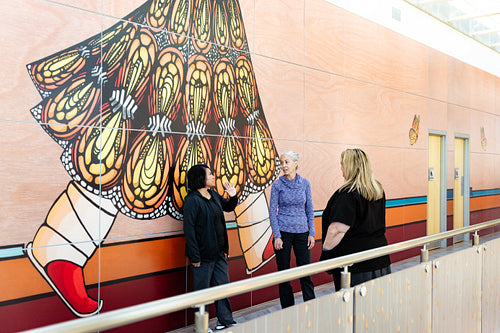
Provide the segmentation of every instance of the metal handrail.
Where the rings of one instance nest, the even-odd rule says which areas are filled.
[[[323,272],[335,268],[348,266],[355,263],[424,245],[458,235],[472,232],[500,225],[500,219],[494,220],[432,235],[418,238],[341,257],[289,269],[243,280],[238,281],[215,287],[149,302],[103,313],[92,317],[77,319],[26,331],[24,333],[91,332],[113,328],[159,316],[188,308],[209,304],[216,300],[248,292],[306,276]]]

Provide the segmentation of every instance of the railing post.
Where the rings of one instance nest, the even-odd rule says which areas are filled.
[[[420,259],[421,263],[426,262],[429,260],[429,252],[427,248],[427,244],[424,244],[423,250],[422,248],[421,251]]]
[[[209,316],[207,312],[205,312],[205,306],[203,303],[202,305],[198,305],[194,306],[199,309],[198,310],[195,314],[195,332],[198,333],[207,333],[208,330]]]
[[[473,237],[473,246],[478,246],[479,244],[479,236],[477,232],[477,230],[476,230]]]
[[[350,272],[348,270],[348,266],[344,266],[344,271],[341,272],[341,289],[346,289],[350,288],[351,280]]]

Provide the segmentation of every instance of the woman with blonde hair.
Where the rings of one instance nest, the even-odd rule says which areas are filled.
[[[347,149],[341,153],[341,169],[345,182],[332,196],[329,200],[322,216],[323,250],[320,260],[325,260],[388,245],[385,235],[385,194],[382,186],[374,177],[368,157],[365,152],[360,149]],[[390,273],[390,255],[380,257],[357,263],[350,267],[351,277],[351,285],[353,286]],[[340,289],[340,268],[327,272],[333,275],[333,279],[337,290]]]

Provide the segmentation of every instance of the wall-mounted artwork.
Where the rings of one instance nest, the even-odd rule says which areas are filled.
[[[411,128],[410,127],[409,134],[410,144],[413,145],[417,142],[418,138],[419,130],[420,119],[420,115],[414,115],[414,116]]]
[[[30,261],[61,299],[76,316],[84,317],[98,313],[103,302],[88,296],[83,275],[84,268],[112,227],[118,214],[141,220],[158,218],[168,215],[176,219],[182,219],[183,198],[187,195],[186,174],[191,166],[201,163],[207,164],[215,171],[218,193],[224,193],[223,183],[229,180],[236,188],[240,199],[236,214],[238,231],[248,273],[255,271],[272,258],[271,233],[264,189],[270,185],[279,172],[279,158],[261,104],[240,9],[237,1],[180,0],[172,1],[151,0],[106,30],[55,54],[27,65],[27,69],[43,100],[31,110],[33,116],[62,149],[61,162],[72,179],[51,207],[44,222],[26,247]],[[265,214],[255,222],[245,212],[250,205]]]
[[[484,128],[484,126],[481,126],[480,129],[480,139],[481,147],[483,151],[486,151],[487,147],[487,140]]]
[[[183,0],[89,1],[60,0],[56,1],[3,1],[4,19],[0,21],[5,56],[0,58],[2,77],[0,81],[0,146],[1,152],[0,233],[0,331],[17,332],[189,293],[193,290],[192,271],[184,252],[183,203],[187,170],[196,163],[208,163],[216,177],[216,190],[222,195],[222,183],[229,180],[238,190],[239,201],[235,211],[225,215],[229,246],[228,260],[230,281],[241,281],[276,271],[268,204],[271,185],[280,171],[278,152],[294,149],[300,156],[298,173],[311,182],[317,241],[310,254],[313,263],[321,256],[321,217],[330,196],[344,181],[339,161],[342,150],[359,147],[368,153],[377,179],[382,183],[387,197],[386,221],[388,242],[392,244],[428,235],[428,133],[435,132],[451,137],[470,137],[470,146],[464,152],[470,162],[470,212],[464,212],[471,224],[500,218],[500,185],[497,138],[499,100],[499,78],[326,1]],[[117,332],[167,332],[194,324],[193,309],[186,309],[113,329]],[[278,285],[230,297],[234,312],[259,306],[279,298]],[[315,287],[331,283],[331,277],[323,272],[311,275]],[[393,262],[420,255],[417,248],[392,255]],[[453,184],[453,173],[446,167],[446,185]],[[447,145],[447,164],[454,154],[452,146]],[[445,205],[453,207],[455,198],[447,196]],[[300,282],[291,282],[295,293],[300,291]],[[209,316],[215,316],[214,305],[209,305]]]

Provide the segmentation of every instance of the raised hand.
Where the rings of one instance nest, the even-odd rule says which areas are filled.
[[[223,184],[225,191],[226,192],[227,192],[230,197],[234,197],[236,195],[236,191],[235,187],[229,182],[227,181]]]

